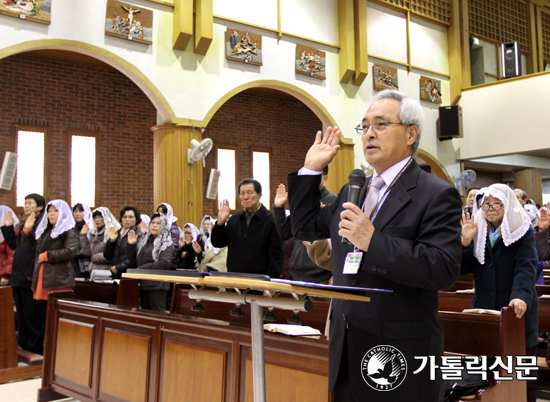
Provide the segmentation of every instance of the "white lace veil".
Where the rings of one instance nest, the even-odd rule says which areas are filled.
[[[103,218],[104,225],[103,241],[105,243],[109,240],[108,231],[109,227],[113,227],[117,232],[121,229],[121,225],[107,207],[98,207],[92,212],[100,212]],[[98,229],[96,225],[95,220],[93,220],[92,228],[88,232],[89,235],[97,235],[101,229]]]
[[[5,221],[4,216],[7,211],[11,212],[14,222],[13,226],[15,226],[20,223],[19,219],[10,207],[2,205],[0,207],[0,227],[6,226],[5,225]],[[1,231],[0,232],[0,242],[4,242],[4,237]]]
[[[538,211],[536,207],[536,206],[530,204],[526,204],[525,203],[524,208],[531,221],[531,225],[533,229],[538,226]]]
[[[83,213],[83,220],[86,225],[87,225],[88,229],[92,228],[94,223],[92,215],[92,212],[89,206],[85,203],[76,202],[75,205],[79,204],[82,205]],[[90,230],[88,230],[87,237],[90,238]],[[73,218],[74,216],[74,211],[73,213]],[[75,225],[76,227],[76,223],[75,221]]]
[[[166,218],[168,222],[168,225],[169,231],[172,226],[172,224],[178,220],[178,218],[173,216],[173,209],[170,204],[164,203],[162,203],[157,206],[157,210],[158,212],[158,208],[162,205],[164,205],[166,208],[167,209]]]
[[[188,226],[190,227],[192,233],[192,237],[193,241],[197,241],[197,239],[199,234],[199,230],[198,229],[194,224],[190,223],[186,223],[183,227],[184,231],[185,229],[185,227]],[[182,237],[183,239],[184,234],[182,230],[181,233],[180,237]]]
[[[156,213],[152,215],[152,216],[151,222],[155,217],[160,217],[161,221],[161,227],[158,235],[154,238],[153,245],[153,250],[152,254],[154,261],[159,261],[160,253],[165,250],[174,244],[171,237],[170,229],[168,226],[168,222],[165,215],[161,213]],[[137,254],[139,254],[144,245],[148,243],[149,237],[152,236],[150,232],[150,222],[148,228],[146,232],[139,243],[137,247]]]
[[[57,222],[50,234],[51,238],[55,239],[56,238],[63,233],[75,227],[75,221],[72,212],[72,210],[66,202],[62,200],[53,200],[46,204],[43,216],[37,227],[35,234],[35,238],[37,241],[47,228],[48,220],[47,212],[50,205],[53,205],[59,213]]]
[[[506,185],[497,183],[482,189],[478,192],[483,194],[481,205],[484,203],[487,196],[492,196],[499,199],[503,203],[504,213],[502,222],[500,226],[500,234],[503,240],[505,246],[509,246],[523,237],[531,226],[531,221],[526,212],[517,199],[512,189]],[[480,208],[474,203],[473,214],[474,212],[474,221],[477,226],[477,233],[474,239],[474,255],[482,265],[485,263],[485,248],[487,237],[488,224],[484,210]]]
[[[211,223],[210,230],[210,235],[215,222],[215,221],[211,216],[207,215],[205,215],[202,220],[201,222],[200,229],[200,234],[204,236],[205,242],[205,247],[212,250],[214,254],[218,254],[219,250],[219,248],[214,247],[211,242],[211,236],[206,236],[203,228],[203,224],[206,219],[209,218]]]
[[[141,214],[140,217],[141,217],[141,221],[148,227],[151,220],[151,219],[148,215],[144,214]]]

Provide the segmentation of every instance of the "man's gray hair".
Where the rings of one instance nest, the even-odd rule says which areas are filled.
[[[413,158],[417,153],[425,117],[423,110],[419,102],[402,92],[390,89],[385,89],[372,98],[371,103],[369,106],[382,99],[394,99],[400,102],[401,104],[400,110],[398,116],[402,123],[416,126],[418,130],[418,135],[412,146],[413,154]]]
[[[520,194],[520,198],[525,201],[529,200],[528,199],[528,196],[526,192],[523,190],[519,188],[515,188],[514,191],[515,192],[519,192]]]

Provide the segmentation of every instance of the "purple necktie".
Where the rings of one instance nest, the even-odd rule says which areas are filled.
[[[363,210],[366,215],[370,218],[373,212],[373,210],[377,203],[380,188],[384,185],[384,181],[381,176],[376,176],[371,182],[369,188],[367,196],[363,205]]]

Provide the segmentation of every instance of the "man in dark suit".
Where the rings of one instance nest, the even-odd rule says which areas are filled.
[[[431,378],[429,367],[413,375],[421,365],[416,356],[436,356],[436,364],[443,353],[443,333],[438,321],[438,290],[450,288],[458,276],[461,258],[460,228],[461,200],[457,190],[442,180],[421,170],[413,159],[417,150],[424,118],[422,109],[418,102],[397,91],[385,90],[374,97],[358,131],[361,135],[365,158],[376,170],[362,189],[358,206],[348,202],[348,185],[344,186],[333,204],[324,208],[319,207],[319,182],[321,169],[332,161],[339,148],[340,133],[337,127],[327,129],[324,137],[318,132],[315,142],[308,152],[303,169],[297,174],[289,174],[289,194],[294,236],[304,240],[315,240],[330,237],[332,241],[335,285],[388,289],[393,293],[369,293],[370,303],[334,300],[331,317],[329,357],[329,388],[335,392],[335,402],[370,401],[441,401],[443,397],[443,382],[439,371]],[[352,244],[342,243],[342,237],[348,239]]]

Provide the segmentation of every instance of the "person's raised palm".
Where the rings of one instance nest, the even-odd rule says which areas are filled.
[[[137,240],[137,236],[135,232],[136,231],[130,230],[128,234],[128,238],[127,240],[128,244],[135,244]]]
[[[550,216],[548,215],[548,211],[545,209],[541,209],[540,212],[540,216],[538,220],[538,224],[539,230],[540,231],[548,229],[550,226]]]
[[[225,224],[230,215],[230,208],[229,201],[226,199],[220,203],[218,214],[218,223],[221,225]]]
[[[115,242],[118,237],[118,233],[113,226],[110,226],[108,229],[108,234],[110,241]]]
[[[33,227],[36,219],[35,218],[35,214],[33,211],[28,217],[25,223],[24,228],[24,229],[29,230],[31,230]]]
[[[462,244],[466,247],[470,245],[472,240],[473,240],[477,233],[477,225],[474,221],[474,217],[468,213],[462,215],[462,221],[461,219],[462,229],[461,234],[462,240]]]
[[[288,199],[288,193],[285,188],[284,184],[279,184],[276,191],[276,195],[274,201],[274,205],[277,207],[282,207]]]
[[[6,211],[4,217],[4,222],[5,226],[12,226],[14,223],[13,215],[12,215],[11,211]]]
[[[339,149],[340,135],[340,130],[336,127],[327,127],[324,137],[321,131],[318,131],[314,143],[307,152],[304,166],[306,168],[315,171],[320,171],[332,161]]]

